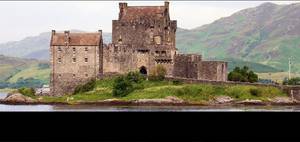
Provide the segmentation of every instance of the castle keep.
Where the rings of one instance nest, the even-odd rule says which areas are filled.
[[[72,93],[77,85],[84,83],[93,78],[97,78],[103,75],[116,74],[123,74],[132,71],[138,71],[143,74],[147,75],[159,64],[165,67],[167,71],[167,77],[191,78],[202,80],[227,81],[227,63],[220,61],[203,61],[200,55],[192,54],[178,54],[175,37],[176,37],[177,21],[170,19],[169,10],[169,2],[165,2],[163,6],[128,6],[127,3],[119,3],[119,15],[118,19],[112,21],[112,43],[107,45],[103,43],[101,31],[94,33],[71,33],[68,31],[61,33],[52,32],[51,45],[51,69],[52,67],[50,86],[52,95],[62,95],[66,93]]]

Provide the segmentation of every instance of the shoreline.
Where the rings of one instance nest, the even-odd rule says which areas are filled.
[[[180,102],[151,102],[153,101],[145,102],[140,102],[136,100],[130,101],[125,101],[119,100],[109,101],[105,100],[101,101],[88,102],[38,102],[40,101],[32,102],[16,102],[8,101],[1,99],[0,100],[0,104],[7,105],[67,105],[71,106],[82,105],[89,105],[110,106],[293,106],[300,105],[300,102],[291,102],[287,103],[281,102],[261,102],[241,101],[236,101],[225,103],[200,103]]]

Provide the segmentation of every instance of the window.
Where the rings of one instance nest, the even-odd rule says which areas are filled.
[[[75,76],[77,75],[73,74],[73,78],[77,77]]]
[[[155,36],[154,39],[155,43],[159,45],[161,44],[161,36]]]
[[[61,74],[59,74],[58,77],[61,78]]]
[[[88,47],[85,47],[85,51],[88,51]]]
[[[73,46],[73,52],[77,51],[76,50],[75,46],[74,48]]]
[[[58,48],[59,53],[60,52],[62,51],[62,50],[60,46]]]
[[[118,41],[119,44],[123,43],[122,42],[122,36],[120,34]]]
[[[73,63],[77,62],[76,61],[76,58],[72,58]]]
[[[88,62],[88,58],[85,58],[85,62]]]
[[[85,77],[88,77],[88,74],[85,74]]]
[[[62,59],[60,58],[58,58],[58,63],[61,63],[62,61]]]

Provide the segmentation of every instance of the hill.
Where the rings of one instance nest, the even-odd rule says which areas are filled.
[[[180,52],[187,53],[195,53],[204,54],[205,59],[213,59],[229,61],[229,67],[237,65],[251,64],[255,71],[259,72],[266,71],[274,72],[275,71],[287,71],[288,67],[288,56],[294,56],[292,72],[300,72],[300,44],[300,4],[278,5],[271,3],[265,3],[259,6],[242,10],[228,17],[221,18],[209,24],[190,30],[178,28],[176,38],[176,45]],[[25,58],[32,58],[42,60],[49,60],[49,51],[50,31],[37,36],[29,37],[19,41],[0,44],[0,53],[9,56]],[[103,33],[104,42],[108,44],[111,40],[111,33]],[[84,32],[77,30],[71,30],[71,32]]]
[[[41,61],[34,59],[24,59],[13,57],[9,57],[1,55],[0,56],[0,89],[5,88],[11,86],[20,86],[20,84],[29,84],[34,83],[32,84],[38,83],[39,85],[44,84],[49,84],[50,70],[49,65],[47,61]]]
[[[45,32],[35,36],[31,36],[19,41],[9,42],[1,44],[0,45],[0,53],[7,56],[17,57],[21,58],[34,59],[45,60],[49,60],[49,47],[51,36],[51,32]],[[111,34],[109,33],[103,33],[104,40],[105,44],[111,41]],[[71,30],[71,32],[83,32],[85,31],[75,30]]]
[[[187,53],[203,53],[208,57],[214,57],[219,59],[234,58],[240,60],[248,61],[262,64],[286,71],[288,67],[288,56],[294,56],[294,71],[300,71],[300,47],[300,4],[278,5],[271,3],[265,3],[260,6],[239,11],[228,17],[222,18],[210,24],[199,27],[191,30],[187,30],[177,33],[177,48],[181,51]]]

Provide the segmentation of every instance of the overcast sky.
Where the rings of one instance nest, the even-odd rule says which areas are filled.
[[[28,36],[35,36],[42,32],[50,31],[53,29],[60,31],[64,30],[75,29],[86,31],[96,31],[101,28],[105,32],[111,32],[112,19],[117,19],[119,10],[117,1],[39,1],[24,1],[20,2],[16,1],[0,1],[0,43],[20,40]],[[178,26],[180,27],[189,29],[201,26],[201,25],[208,24],[222,17],[230,16],[233,13],[246,8],[258,6],[266,1],[254,1],[250,2],[244,1],[199,1],[193,1],[189,2],[183,1],[175,1],[170,3],[170,9],[171,19],[178,20]],[[157,1],[153,2],[149,1],[128,1],[128,5],[163,5],[164,1]],[[273,3],[280,4],[285,4],[296,3],[296,1],[273,1]]]

